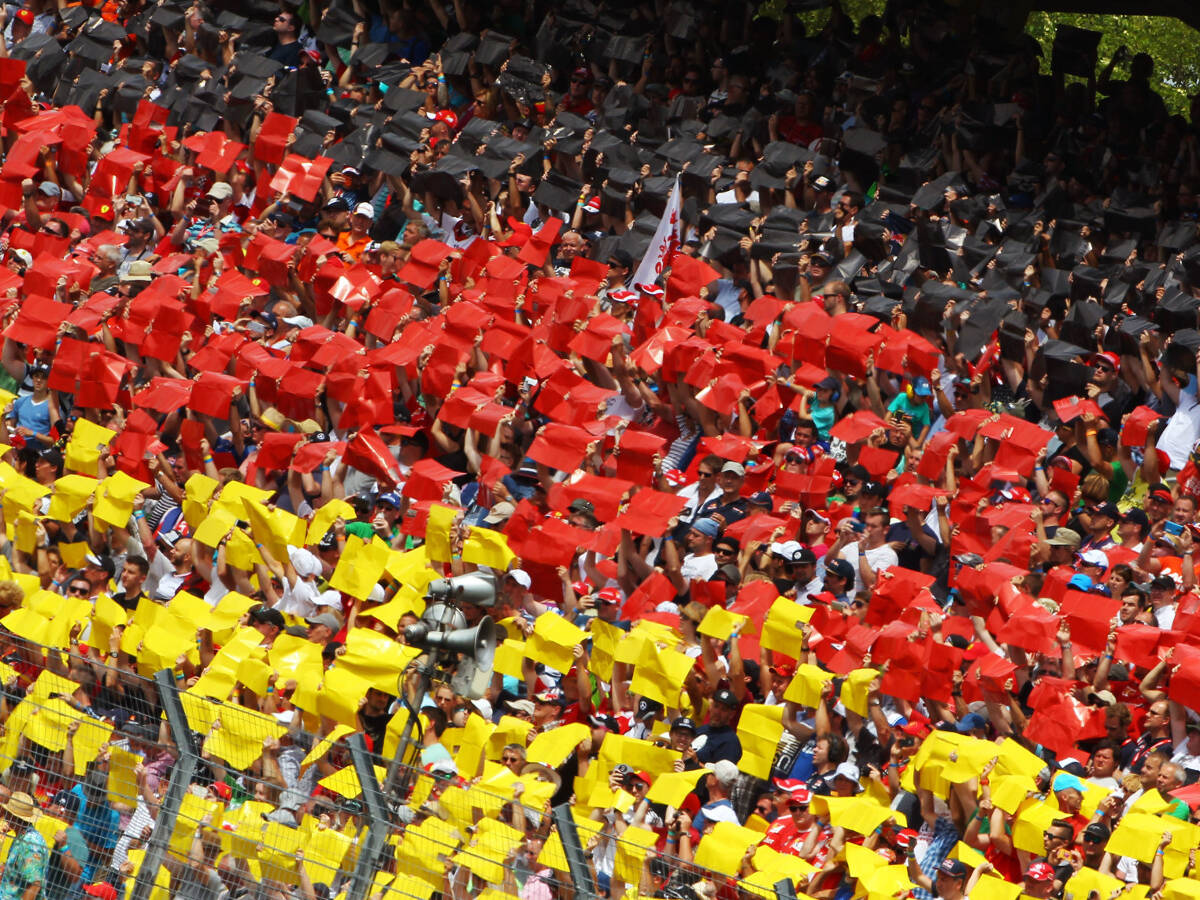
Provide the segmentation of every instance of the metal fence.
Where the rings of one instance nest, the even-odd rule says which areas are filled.
[[[357,726],[358,707],[327,706],[319,716],[292,709],[277,711],[269,689],[249,706],[231,699],[215,700],[167,668],[148,678],[103,656],[44,647],[4,634],[6,656],[0,666],[0,801],[18,806],[26,793],[42,811],[31,825],[54,850],[43,895],[51,900],[77,893],[80,884],[106,882],[133,900],[216,897],[223,890],[253,898],[386,898],[465,900],[482,894],[589,899],[606,892],[619,898],[627,885],[640,893],[701,882],[700,897],[789,897],[793,885],[715,872],[663,852],[662,829],[636,828],[621,835],[568,803],[550,808],[551,781],[490,765],[487,779],[441,772],[442,767],[416,765],[421,747],[404,743],[404,710],[391,717],[373,753]],[[446,735],[460,751],[470,734]],[[482,772],[490,747],[477,747]],[[7,857],[9,837],[0,849],[0,861]]]

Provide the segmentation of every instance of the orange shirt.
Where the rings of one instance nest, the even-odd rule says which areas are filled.
[[[369,236],[365,235],[355,241],[353,235],[353,231],[347,231],[339,234],[336,244],[338,250],[348,255],[356,262],[358,261],[365,248],[370,242]]]

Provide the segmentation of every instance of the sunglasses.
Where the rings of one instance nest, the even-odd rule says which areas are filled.
[[[791,803],[788,807],[790,811],[807,811],[808,807],[808,804]]]
[[[90,591],[89,587],[70,586],[67,590],[67,594],[73,596],[87,596]]]
[[[736,552],[733,549],[724,547],[714,548],[714,554],[732,555]]]
[[[710,478],[714,477],[716,473],[709,471],[698,471],[698,476],[702,478]]]
[[[501,762],[505,764],[510,764],[520,762],[522,761],[519,757],[511,756],[505,756],[501,758]]]
[[[1102,843],[1102,839],[1097,836],[1093,835],[1089,835],[1085,833],[1082,837],[1083,842],[1088,843],[1092,843],[1097,844]]]

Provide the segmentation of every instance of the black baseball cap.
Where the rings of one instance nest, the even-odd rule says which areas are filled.
[[[839,559],[835,559],[826,562],[826,570],[827,574],[832,574],[842,578],[851,583],[854,579],[854,571],[853,567],[847,560]]]
[[[713,696],[713,702],[735,708],[741,705],[733,693],[727,689],[720,689]]]

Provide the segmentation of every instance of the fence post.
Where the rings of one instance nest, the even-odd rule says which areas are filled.
[[[379,859],[390,829],[389,812],[372,766],[372,760],[361,733],[355,733],[346,738],[352,760],[362,791],[362,799],[367,822],[367,833],[359,849],[359,853],[346,894],[347,900],[366,900],[378,868]]]
[[[198,760],[193,748],[191,732],[182,706],[179,700],[173,672],[168,669],[157,672],[154,677],[159,696],[178,755],[176,763],[172,768],[167,790],[159,810],[143,861],[131,893],[131,900],[148,900],[166,851],[184,796],[195,772]]]
[[[568,864],[569,873],[573,883],[576,900],[597,900],[598,893],[591,869],[580,841],[578,831],[570,810],[569,804],[564,803],[552,809],[552,815],[556,825]]]

